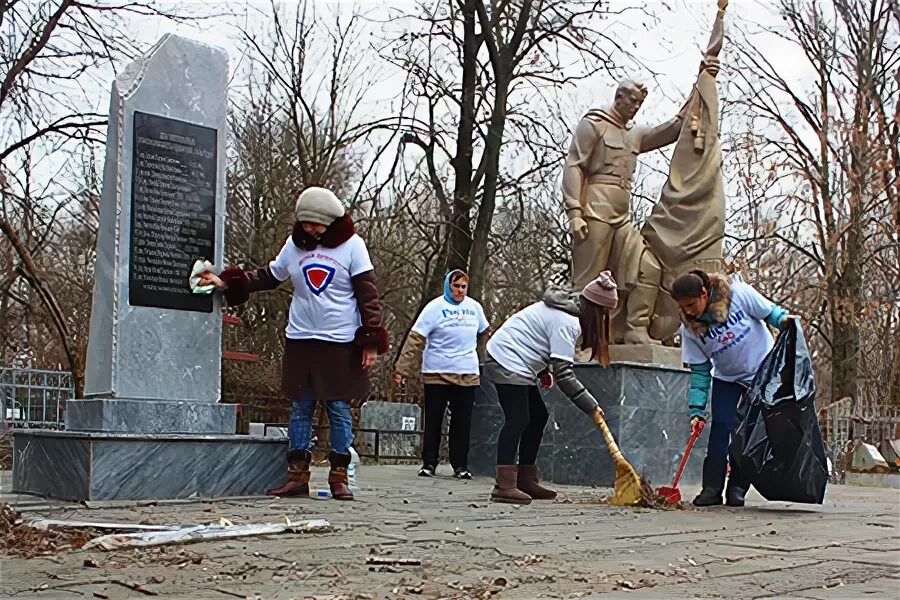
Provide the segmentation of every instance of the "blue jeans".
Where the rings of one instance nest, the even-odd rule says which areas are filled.
[[[304,399],[292,402],[291,416],[288,434],[290,450],[309,450],[312,434],[312,421],[316,404],[311,388],[307,388]],[[352,421],[349,402],[341,400],[331,400],[326,402],[326,407],[330,424],[331,442],[331,451],[342,454],[348,454],[353,440]]]
[[[708,444],[707,456],[715,458],[727,458],[731,434],[737,425],[737,405],[746,388],[741,384],[713,378],[711,398],[712,404],[712,420]]]

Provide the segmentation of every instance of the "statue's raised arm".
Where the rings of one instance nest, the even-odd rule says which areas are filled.
[[[696,82],[686,105],[686,117],[672,156],[668,178],[660,193],[660,199],[642,230],[646,242],[662,265],[663,274],[661,288],[668,290],[673,278],[694,267],[713,272],[721,269],[722,241],[724,237],[724,190],[721,166],[722,156],[718,138],[719,130],[719,109],[716,78],[719,71],[718,55],[722,47],[724,36],[724,17],[727,0],[719,0],[717,12],[707,47],[702,59]]]

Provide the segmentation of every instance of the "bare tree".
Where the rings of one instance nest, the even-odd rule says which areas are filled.
[[[900,312],[898,308],[898,167],[897,73],[900,66],[900,22],[890,0],[836,0],[831,7],[807,0],[779,0],[785,28],[774,32],[806,58],[812,77],[811,87],[788,75],[782,65],[766,55],[754,34],[745,31],[737,42],[735,73],[741,102],[751,116],[749,146],[757,159],[745,174],[763,201],[777,202],[779,214],[754,234],[776,243],[791,260],[772,261],[784,267],[778,275],[786,282],[804,280],[807,289],[795,289],[830,356],[830,389],[832,399],[860,397],[859,384],[871,356],[882,365],[896,364]],[[866,353],[859,352],[863,339],[867,346]],[[882,375],[890,377],[890,366]]]
[[[42,2],[0,1],[0,124],[0,230],[6,250],[15,257],[9,267],[13,268],[0,277],[1,288],[7,296],[19,277],[28,283],[43,306],[63,347],[67,362],[74,372],[78,371],[77,352],[72,342],[67,322],[39,260],[60,204],[52,199],[62,194],[57,190],[46,206],[46,186],[58,169],[50,170],[46,165],[52,156],[58,161],[62,150],[73,153],[80,144],[102,143],[107,115],[90,111],[91,102],[84,84],[115,61],[133,56],[138,50],[124,32],[129,18],[136,16],[156,16],[179,20],[184,18],[175,13],[156,8],[152,0],[126,0],[119,2],[92,0],[61,0]],[[44,199],[35,194],[42,190]]]
[[[364,145],[372,131],[362,107],[377,75],[377,65],[365,64],[360,58],[362,50],[359,39],[360,17],[356,12],[317,12],[312,1],[286,5],[272,2],[255,12],[256,20],[238,30],[239,39],[246,47],[243,85],[235,86],[230,117],[232,152],[228,172],[228,213],[226,223],[226,260],[247,268],[264,266],[279,252],[294,224],[294,204],[301,190],[312,185],[328,187],[349,204],[358,227],[364,230],[372,226],[365,210],[377,193],[370,172],[380,151],[366,152]],[[259,297],[236,310],[244,322],[246,335],[234,335],[234,342],[260,358],[255,365],[225,363],[222,386],[228,395],[259,397],[280,395],[280,375],[285,323],[292,293],[288,286]]]
[[[590,0],[550,1],[459,0],[455,2],[419,3],[416,14],[395,14],[391,19],[406,26],[406,33],[384,45],[381,54],[408,75],[402,95],[406,98],[403,142],[423,150],[430,181],[439,206],[440,222],[430,224],[443,248],[432,268],[424,295],[425,299],[439,292],[442,275],[449,268],[467,268],[471,276],[470,291],[475,298],[483,295],[494,211],[507,200],[503,194],[513,180],[544,178],[560,162],[568,129],[553,120],[556,93],[569,84],[602,70],[615,71],[609,54],[619,47],[600,30],[599,22],[609,13],[605,3]],[[527,166],[512,167],[517,152],[531,159]]]
[[[56,173],[52,184],[39,184],[28,162],[10,174],[16,184],[7,187],[3,209],[20,216],[8,242],[0,245],[6,249],[5,262],[9,269],[3,283],[0,305],[0,321],[6,325],[0,332],[0,348],[4,363],[26,357],[35,367],[51,369],[66,368],[72,372],[77,394],[81,394],[91,306],[96,236],[98,223],[100,183],[93,148],[85,147],[79,155],[81,162],[67,161]],[[14,249],[17,243],[25,246],[24,251]],[[33,280],[31,273],[38,273],[41,279]],[[23,189],[23,194],[14,193],[12,189]],[[19,259],[23,253],[28,261]]]

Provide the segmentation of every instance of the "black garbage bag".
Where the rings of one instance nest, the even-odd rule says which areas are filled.
[[[738,406],[738,426],[733,434],[729,451],[732,469],[737,468],[742,478],[749,480],[761,495],[769,500],[822,504],[828,477],[825,447],[820,433],[815,404],[815,385],[810,356],[799,322],[792,320],[780,333],[772,349],[763,361],[753,381]]]

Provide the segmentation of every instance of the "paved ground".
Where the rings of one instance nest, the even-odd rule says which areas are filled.
[[[615,509],[599,503],[604,491],[564,487],[565,500],[517,508],[488,504],[489,480],[462,482],[444,476],[431,480],[416,478],[414,466],[362,467],[358,475],[365,488],[354,502],[254,498],[145,505],[126,503],[78,506],[25,497],[0,496],[27,514],[92,521],[199,523],[226,517],[237,523],[276,521],[287,515],[293,518],[327,517],[337,530],[321,535],[294,534],[141,550],[106,552],[73,552],[50,558],[4,558],[0,578],[0,598],[146,598],[149,592],[165,598],[213,599],[244,598],[288,599],[455,598],[541,599],[546,598],[900,598],[900,493],[894,490],[831,486],[824,507],[767,503],[751,495],[751,505],[743,509],[657,511]],[[419,559],[422,565],[368,569],[368,556]],[[144,583],[144,594],[111,581]],[[327,474],[317,469],[313,483],[324,483]],[[8,472],[0,483],[8,490]]]

